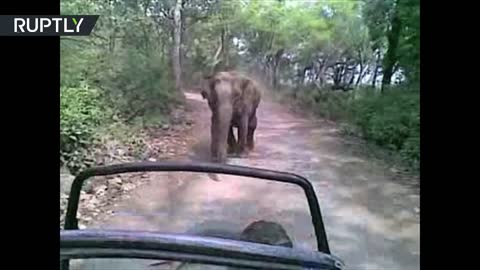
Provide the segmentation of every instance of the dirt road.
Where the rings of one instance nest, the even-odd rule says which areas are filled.
[[[332,252],[346,262],[348,269],[391,270],[419,270],[419,218],[418,214],[419,200],[419,191],[406,183],[395,181],[389,170],[373,163],[353,153],[351,146],[339,136],[335,126],[326,122],[309,120],[294,115],[281,105],[263,100],[258,111],[259,126],[256,135],[256,150],[246,159],[231,158],[228,163],[292,172],[305,176],[313,183],[320,203]],[[134,191],[131,197],[118,205],[112,218],[96,226],[113,229],[129,229],[174,232],[198,231],[203,229],[239,231],[253,220],[262,219],[277,221],[283,225],[292,236],[297,248],[315,248],[313,230],[306,202],[301,189],[290,185],[258,181],[235,177],[220,176],[220,181],[213,181],[205,175],[189,173],[150,174],[150,183]],[[208,158],[210,114],[207,105],[198,94],[186,93],[189,107],[196,119],[194,133],[197,141],[187,159],[204,161]],[[89,267],[89,269],[127,269],[110,264],[106,266]]]

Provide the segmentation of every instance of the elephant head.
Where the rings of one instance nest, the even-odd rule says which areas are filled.
[[[232,100],[234,88],[233,90],[232,78],[227,74],[220,72],[213,75],[205,77],[207,85],[201,92],[203,98],[207,100],[212,113],[211,118],[211,155],[212,161],[222,163],[226,162],[227,154],[227,149],[229,129],[231,128],[231,123],[233,112],[233,104]]]

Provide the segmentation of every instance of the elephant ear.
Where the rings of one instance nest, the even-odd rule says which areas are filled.
[[[243,92],[248,86],[250,82],[250,79],[241,75],[236,74],[234,81],[234,86],[241,92]]]
[[[241,89],[245,89],[248,85],[250,83],[250,79],[243,77],[240,79],[240,83]]]
[[[206,90],[202,90],[201,93],[201,94],[203,98],[204,99],[208,99],[208,92]]]
[[[213,86],[212,83],[214,76],[213,74],[207,74],[203,76],[203,78],[201,94],[203,98],[204,99],[208,99],[209,95],[209,93],[211,90]]]

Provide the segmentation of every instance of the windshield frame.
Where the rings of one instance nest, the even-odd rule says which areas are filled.
[[[100,258],[130,258],[156,260],[177,261],[215,265],[251,268],[258,269],[342,269],[343,262],[333,256],[320,252],[301,250],[278,246],[273,246],[262,244],[210,237],[195,236],[178,234],[169,234],[149,232],[110,230],[62,230],[60,234],[60,253],[62,261],[67,262],[71,259]]]
[[[331,254],[324,225],[318,200],[315,193],[313,186],[306,178],[295,174],[270,170],[242,166],[212,163],[196,162],[133,162],[131,163],[126,163],[88,168],[77,175],[72,184],[68,202],[64,228],[66,230],[73,230],[78,229],[78,225],[77,214],[81,191],[85,180],[96,176],[140,172],[191,172],[223,174],[250,177],[256,180],[267,180],[294,184],[299,186],[303,189],[307,199],[317,244],[318,251],[328,254]]]

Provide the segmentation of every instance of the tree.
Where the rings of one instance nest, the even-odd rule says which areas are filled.
[[[386,54],[384,60],[383,68],[382,91],[386,85],[390,85],[392,76],[394,72],[394,68],[398,61],[398,54],[397,54],[400,38],[401,33],[402,35],[402,22],[400,18],[400,13],[399,11],[400,7],[399,2],[402,0],[397,0],[393,4],[390,25],[389,29],[387,31],[387,38],[388,44]]]
[[[182,82],[181,55],[181,48],[182,26],[182,0],[176,0],[173,14],[174,20],[174,25],[173,36],[174,42],[172,56],[173,60],[172,60],[175,79],[175,87],[177,91],[181,91]]]
[[[391,83],[391,79],[395,71],[402,70],[410,82],[419,82],[419,35],[420,31],[419,22],[419,0],[365,0],[363,7],[363,15],[370,32],[373,51],[377,52],[377,59],[383,61],[382,70],[383,68],[382,89]]]

